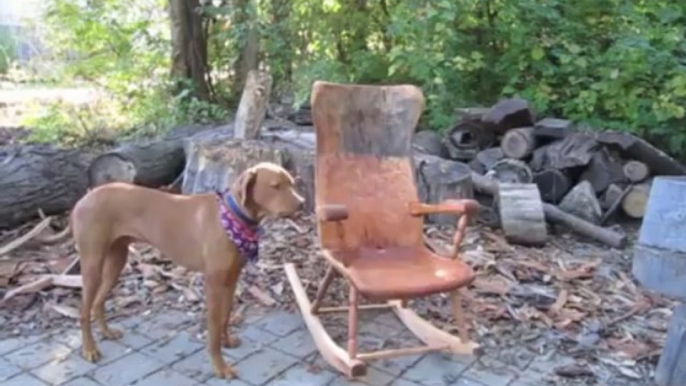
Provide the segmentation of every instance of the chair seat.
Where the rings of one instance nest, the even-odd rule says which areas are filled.
[[[471,283],[474,278],[474,273],[470,266],[459,260],[455,260],[436,255],[424,247],[410,247],[406,248],[375,249],[363,248],[355,251],[337,252],[331,251],[332,256],[337,260],[351,262],[345,273],[355,287],[366,297],[378,300],[397,299],[405,299],[454,290]]]

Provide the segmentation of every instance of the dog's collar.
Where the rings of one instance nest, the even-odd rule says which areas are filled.
[[[243,211],[237,203],[233,195],[227,192],[224,193],[217,191],[217,193],[221,199],[236,216],[241,221],[247,225],[253,228],[258,228],[259,224],[259,221],[254,220],[244,213]]]

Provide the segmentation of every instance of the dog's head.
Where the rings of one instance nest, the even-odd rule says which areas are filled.
[[[282,167],[270,162],[262,162],[248,169],[241,174],[232,188],[234,196],[240,205],[251,215],[256,219],[260,219],[266,216],[287,217],[298,211],[304,202],[303,197],[296,192],[294,178]]]

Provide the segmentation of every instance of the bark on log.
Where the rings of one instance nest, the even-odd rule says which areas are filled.
[[[628,215],[633,218],[640,219],[644,216],[648,199],[649,197],[651,185],[650,181],[642,184],[633,185],[626,194],[622,202],[622,210]]]
[[[543,208],[545,216],[548,222],[559,223],[569,228],[574,231],[615,248],[623,248],[626,244],[627,239],[626,235],[618,233],[609,229],[600,227],[565,212],[553,205],[548,203],[543,203]],[[496,196],[498,192],[498,180],[472,172],[472,183],[475,189],[481,192]]]
[[[535,121],[535,115],[528,102],[519,98],[509,98],[497,102],[482,119],[485,123],[493,124],[497,133],[503,133],[512,128],[533,126]]]
[[[185,144],[185,148],[187,160],[182,188],[182,194],[194,194],[211,192],[228,189],[240,173],[259,162],[268,161],[281,165],[285,164],[286,156],[285,152],[261,141],[233,139],[231,133],[204,133],[199,136],[188,139]]]
[[[512,159],[507,159],[507,158],[499,161],[494,165],[488,173],[493,175],[498,181],[505,183],[521,183],[525,184],[533,182],[533,174],[528,165],[521,161]]]
[[[662,151],[658,149],[646,141],[631,134],[626,133],[608,132],[593,133],[598,142],[619,147],[626,154],[628,158],[640,161],[646,164],[652,173],[656,175],[682,175],[686,174],[686,166],[677,161]]]
[[[600,145],[592,138],[582,133],[575,133],[559,141],[554,142],[549,145],[539,148],[534,151],[530,165],[533,170],[538,171],[546,168],[559,169],[564,169],[589,165],[592,157],[597,151]]]
[[[24,223],[29,220],[38,217],[38,209],[42,210],[47,215],[61,213],[71,209],[76,202],[86,193],[88,187],[87,166],[92,156],[80,150],[64,150],[42,145],[36,146],[31,146],[6,147],[0,151],[0,223],[0,228],[10,228]]]
[[[570,189],[572,186],[571,178],[563,171],[555,169],[547,169],[535,174],[532,181],[537,185],[542,198],[544,202],[558,203]]]
[[[96,157],[87,169],[90,188],[111,182],[126,182],[149,187],[158,187],[170,184],[181,174],[184,168],[185,158],[182,140],[178,139],[151,141],[140,144],[127,144]]]
[[[503,183],[499,183],[498,198],[498,206],[501,223],[507,240],[511,242],[526,245],[540,246],[546,243],[547,235],[547,230],[541,198],[536,184]]]
[[[534,136],[544,139],[563,139],[574,132],[572,122],[568,120],[552,118],[545,118],[535,123],[534,129]]]
[[[234,133],[236,139],[247,139],[252,140],[258,137],[266,112],[272,85],[272,77],[268,72],[262,71],[252,70],[248,72],[247,77],[236,116]]]
[[[602,148],[592,155],[588,166],[579,179],[589,181],[596,194],[604,192],[610,184],[623,182],[625,178],[621,162],[616,155],[612,155],[606,148]]]
[[[431,155],[415,154],[414,160],[418,194],[421,202],[436,204],[448,199],[473,198],[473,190],[471,182],[471,172],[468,166],[462,163],[444,159]],[[426,217],[427,222],[439,224],[455,224],[456,218],[452,215],[438,215],[434,214]]]
[[[602,213],[600,206],[592,186],[589,182],[584,180],[575,186],[562,200],[559,205],[560,209],[568,213],[572,214],[593,224],[599,224]]]
[[[506,157],[514,159],[524,159],[531,155],[536,146],[536,138],[533,134],[533,130],[532,126],[527,128],[519,128],[510,130],[502,137],[501,146],[502,152]]]
[[[603,215],[600,220],[600,225],[604,225],[617,211],[621,205],[626,195],[630,192],[632,187],[631,185],[627,186],[622,190],[620,190],[618,194],[615,189],[622,189],[617,185],[613,183],[606,191],[603,199],[610,202],[605,213]],[[601,202],[601,208],[603,205]]]
[[[601,197],[600,204],[602,209],[607,210],[621,197],[626,189],[627,184],[619,183],[612,183],[608,187]]]
[[[477,153],[476,159],[483,167],[486,171],[492,169],[496,163],[504,158],[504,155],[500,147],[494,147],[487,149],[483,150]]]
[[[650,175],[650,171],[648,167],[645,163],[633,160],[629,160],[623,167],[623,172],[625,177],[630,181],[636,183],[641,182],[647,179]]]
[[[421,130],[423,131],[416,132],[413,137],[413,149],[418,152],[425,154],[434,155],[443,158],[447,158],[449,155],[440,135],[434,131],[428,130]]]

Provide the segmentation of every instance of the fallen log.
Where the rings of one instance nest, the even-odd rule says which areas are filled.
[[[25,234],[0,247],[0,257],[3,257],[5,255],[18,248],[38,235],[50,226],[52,219],[51,217],[47,217],[40,222],[35,227]]]
[[[598,142],[609,145],[613,145],[618,147],[626,154],[628,158],[642,162],[647,165],[651,172],[656,175],[682,175],[686,174],[686,167],[682,164],[644,140],[629,133],[621,133],[608,131],[600,133],[592,133]]]
[[[561,224],[576,232],[601,242],[615,248],[623,248],[626,244],[627,239],[626,235],[618,233],[612,230],[595,225],[570,214],[566,213],[550,203],[543,203],[543,209],[547,221]],[[496,197],[498,190],[498,182],[491,178],[472,172],[472,182],[475,189]]]
[[[240,139],[257,139],[265,117],[272,86],[272,78],[268,71],[252,70],[248,72],[247,77],[235,119],[235,138]]]
[[[648,167],[645,163],[633,160],[629,160],[623,167],[623,173],[626,178],[630,181],[634,183],[638,183],[643,181],[647,179],[650,175],[650,171]]]
[[[524,159],[531,155],[531,154],[537,145],[536,138],[533,133],[534,127],[528,127],[526,128],[518,128],[507,131],[501,141],[501,146],[502,152],[507,158],[518,159]]]
[[[454,161],[444,159],[430,155],[416,154],[414,157],[415,171],[418,193],[421,202],[436,204],[448,199],[473,198],[473,190],[471,182],[471,172],[469,168],[466,164]],[[455,217],[452,215],[438,214],[433,214],[426,217],[427,222],[441,224],[455,224]]]
[[[501,224],[507,240],[511,242],[525,245],[540,246],[546,243],[547,235],[547,229],[540,195],[535,184],[505,183],[498,183],[498,205]]]
[[[39,216],[38,212],[39,208],[47,215],[62,213],[71,209],[76,202],[86,193],[88,187],[87,166],[93,156],[82,150],[61,149],[43,145],[29,145],[25,146],[7,147],[0,151],[0,210],[0,229],[15,227]]]
[[[180,175],[184,168],[185,158],[182,139],[165,139],[148,141],[143,143],[136,143],[126,144],[120,147],[100,155],[93,160],[87,170],[89,181],[89,186],[93,188],[111,182],[125,182],[155,188],[172,183]]]

